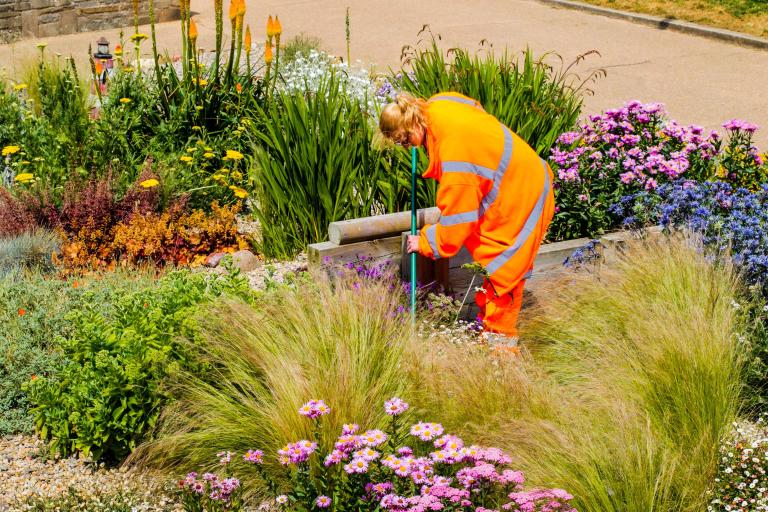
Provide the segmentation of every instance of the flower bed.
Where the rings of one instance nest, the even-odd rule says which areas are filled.
[[[560,489],[543,489],[523,490],[524,475],[508,468],[513,460],[500,449],[468,445],[459,437],[445,433],[441,424],[420,421],[408,427],[401,416],[410,408],[401,398],[392,398],[383,405],[391,419],[388,431],[376,429],[364,431],[356,424],[346,424],[332,446],[323,446],[319,436],[290,443],[277,452],[276,458],[290,475],[288,488],[283,489],[278,486],[264,467],[266,455],[260,450],[249,450],[242,455],[242,463],[252,465],[271,493],[284,492],[267,501],[281,510],[385,510],[396,512],[450,511],[471,509],[481,511],[503,510],[525,512],[576,512],[569,503],[573,496]],[[237,454],[225,450],[217,455],[226,476],[206,473],[200,478],[195,471],[179,482],[186,511],[242,510],[242,489],[239,480],[233,476]],[[322,417],[332,412],[323,400],[312,400],[299,409],[299,414],[314,422],[316,433]]]

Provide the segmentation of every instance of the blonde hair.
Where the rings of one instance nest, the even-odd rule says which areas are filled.
[[[427,127],[427,121],[425,111],[426,103],[423,99],[417,98],[408,93],[399,93],[395,101],[385,106],[381,113],[379,123],[379,129],[382,135],[387,138],[392,140],[408,134],[416,127]]]

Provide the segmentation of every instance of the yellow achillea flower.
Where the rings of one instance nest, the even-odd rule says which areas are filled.
[[[14,89],[16,91],[20,91],[25,89],[29,86],[25,83],[20,83],[16,85],[15,84]]]
[[[226,160],[240,160],[244,158],[243,154],[237,151],[233,150],[226,150],[226,156],[223,158]]]
[[[207,152],[203,154],[203,157],[207,159],[210,159],[214,157],[214,154],[210,152]]]
[[[180,157],[180,160],[184,162],[189,164],[190,163],[193,161],[193,158],[185,155],[185,156]]]
[[[195,125],[190,128],[195,131],[199,131],[203,129],[199,126]]]
[[[204,86],[208,84],[207,80],[203,79],[193,79],[193,83],[195,83],[199,86]]]
[[[135,34],[131,35],[130,40],[134,42],[139,42],[149,37],[146,34],[142,33],[133,33]]]
[[[159,181],[157,179],[151,178],[153,179],[148,179],[140,183],[140,186],[144,188],[151,188],[159,185]]]
[[[20,146],[10,145],[9,146],[5,146],[2,150],[2,156],[6,156],[14,154],[20,151]]]
[[[247,197],[249,193],[245,190],[239,187],[232,185],[229,188],[232,190],[236,197],[240,198],[242,199]]]
[[[20,173],[22,174],[18,174],[15,178],[15,182],[16,181],[20,183],[25,183],[30,181],[34,178],[33,174],[29,173]]]
[[[123,104],[127,104],[131,102],[131,99],[123,97],[118,101]]]
[[[195,147],[190,147],[185,150],[189,153],[193,153],[196,152],[197,148]]]

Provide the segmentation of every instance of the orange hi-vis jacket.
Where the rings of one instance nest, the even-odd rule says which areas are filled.
[[[456,93],[443,93],[432,97],[427,104],[427,128],[426,145],[430,160],[428,169],[422,176],[438,180],[437,203],[441,216],[437,224],[424,226],[419,241],[419,253],[434,259],[452,257],[465,245],[475,261],[483,266],[498,296],[508,293],[521,281],[530,277],[535,257],[554,213],[553,174],[549,167],[529,145],[482,108],[475,100]]]

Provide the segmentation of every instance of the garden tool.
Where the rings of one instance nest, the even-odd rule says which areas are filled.
[[[417,235],[417,221],[416,198],[416,179],[417,157],[416,146],[411,146],[411,161],[412,165],[411,176],[411,235]],[[416,311],[416,300],[417,278],[416,270],[417,258],[417,253],[413,251],[410,255],[410,287],[411,313],[412,321],[415,325]]]

